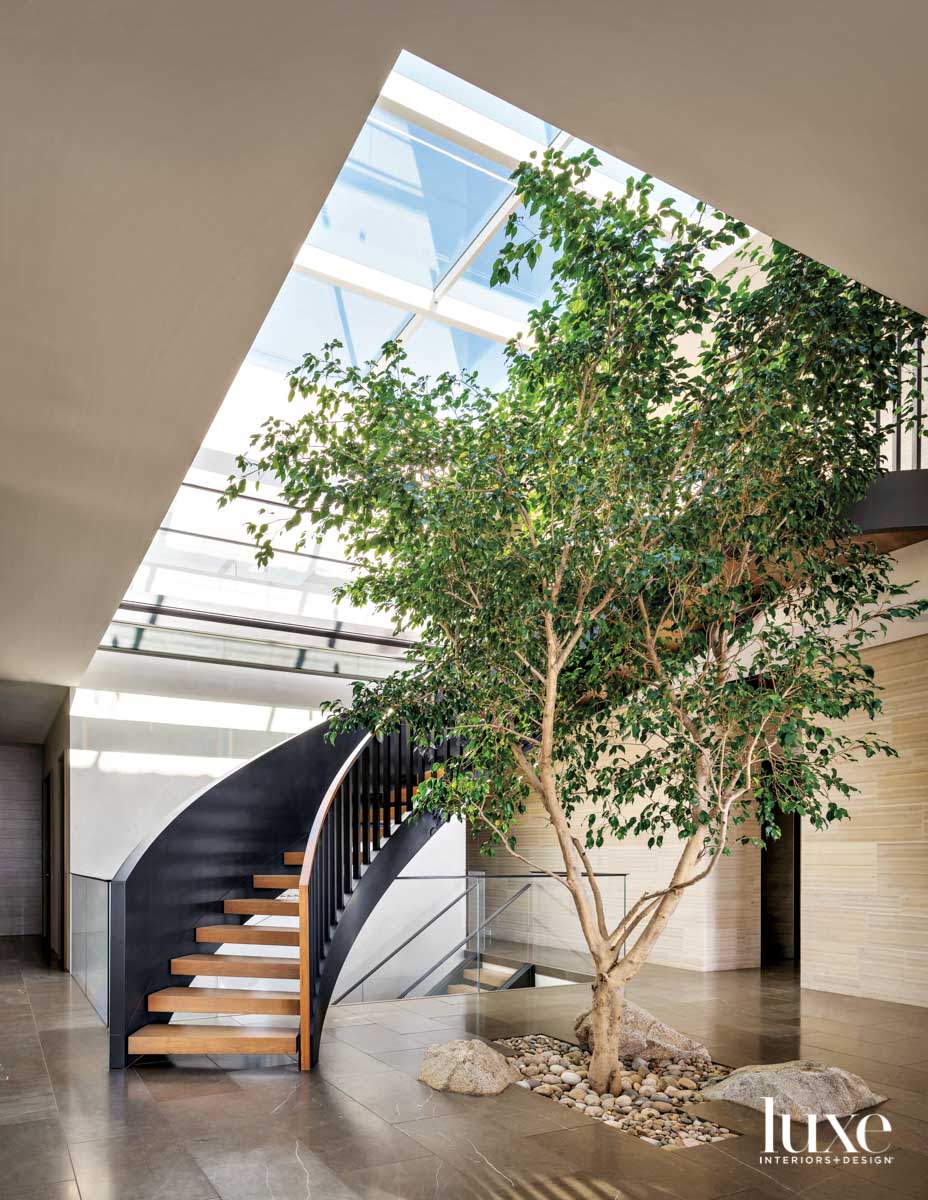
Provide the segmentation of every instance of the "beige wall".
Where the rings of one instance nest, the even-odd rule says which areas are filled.
[[[707,880],[693,887],[684,897],[650,958],[652,962],[700,971],[751,967],[759,965],[759,849],[738,845]],[[553,882],[533,885],[531,911],[526,901],[519,901],[493,926],[498,935],[519,939],[531,921],[537,944],[573,951],[576,969],[587,968],[589,961],[575,912],[565,891]],[[674,844],[649,850],[645,838],[632,838],[622,841],[614,840],[589,854],[595,871],[626,873],[627,900],[629,907],[643,891],[667,886],[679,852]],[[555,870],[563,869],[555,838],[540,803],[533,801],[516,829],[518,850],[540,866]],[[490,859],[478,854],[479,842],[469,841],[468,870],[485,870],[489,875],[525,872],[527,868],[502,850]],[[609,923],[615,923],[622,915],[622,880],[603,880]],[[519,883],[487,884],[487,912],[510,896]],[[576,830],[583,829],[585,813],[581,810],[575,819]]]
[[[928,634],[882,645],[867,652],[883,691],[884,712],[873,728],[899,751],[899,758],[877,757],[846,765],[844,776],[861,791],[847,804],[851,817],[820,834],[806,824],[802,826],[800,963],[802,987],[921,1005],[928,1005]],[[712,876],[685,896],[651,957],[651,962],[704,971],[758,966],[760,959],[760,850],[738,845]],[[494,925],[497,936],[521,940],[532,923],[536,943],[571,951],[577,970],[589,961],[569,897],[555,884],[534,885],[532,903],[520,901]],[[591,855],[595,870],[626,872],[629,904],[642,892],[666,884],[676,856],[672,847],[649,851],[643,839],[611,842]],[[516,829],[519,850],[542,867],[562,869],[555,839],[539,803],[532,803]],[[493,875],[524,872],[526,868],[503,851],[488,859],[479,855],[477,841],[469,841],[468,868]],[[513,894],[519,883],[488,884],[487,912]],[[619,881],[604,884],[611,919],[621,916],[622,890]],[[848,732],[865,728],[864,718],[847,724]]]
[[[900,753],[898,759],[875,758],[854,763],[844,770],[845,778],[862,790],[846,805],[852,819],[835,824],[824,834],[803,826],[802,863],[801,974],[803,987],[921,1005],[928,1005],[928,636],[922,635],[872,649],[864,656],[876,669],[876,680],[883,688],[884,711],[875,728]],[[867,722],[861,717],[847,723],[848,731],[861,730]]]

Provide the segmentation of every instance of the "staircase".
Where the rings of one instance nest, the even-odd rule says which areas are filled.
[[[430,994],[436,994],[440,991],[446,994],[464,994],[491,991],[511,990],[517,988],[534,986],[534,967],[529,963],[512,963],[494,962],[483,955],[480,960],[474,959],[471,964],[458,968],[452,977],[448,977]]]
[[[147,1024],[128,1036],[129,1055],[172,1054],[257,1054],[296,1055],[299,1029],[256,1025],[212,1025],[196,1023]],[[148,994],[149,1013],[203,1013],[227,1016],[300,1016],[300,998],[297,992],[191,986],[171,986]],[[213,953],[207,952],[174,957],[170,963],[171,976],[300,980],[300,958]],[[293,926],[263,924],[206,924],[195,927],[196,942],[201,945],[247,945],[299,947],[299,929]],[[279,896],[266,899],[222,901],[222,911],[227,915],[246,917],[259,915],[297,917],[299,902],[290,898],[290,890],[299,887],[299,873],[255,874],[251,884],[256,891],[275,891]],[[290,854],[286,857],[302,862],[303,854]]]
[[[386,889],[443,822],[436,813],[410,815],[417,786],[457,749],[448,743],[423,753],[412,746],[405,728],[381,740],[356,735],[329,743],[321,726],[268,751],[185,804],[156,838],[136,850],[112,882],[110,931],[111,1067],[126,1067],[137,1055],[224,1054],[298,1055],[303,1070],[317,1062],[325,1015],[339,971],[360,930]],[[267,981],[269,988],[197,986],[196,978]],[[231,1018],[232,1023],[173,1022],[175,1013]],[[298,990],[273,989],[273,980],[298,982]],[[237,1023],[242,1016],[274,1018],[267,1024]],[[272,837],[279,839],[272,859],[265,857]],[[247,863],[254,868],[236,878],[236,868]],[[219,947],[243,947],[242,953],[222,953]],[[280,918],[247,925],[252,917]],[[291,952],[267,955],[268,946]],[[278,1023],[281,1017],[295,1019],[292,1025]]]

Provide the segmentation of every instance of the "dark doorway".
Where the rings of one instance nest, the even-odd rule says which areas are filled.
[[[57,803],[56,810],[57,824],[56,855],[53,868],[53,874],[57,879],[58,884],[57,895],[59,939],[58,944],[59,965],[63,971],[69,968],[68,929],[67,917],[68,905],[67,893],[69,885],[67,831],[69,818],[67,800],[67,775],[64,752],[57,759]]]
[[[46,962],[51,956],[51,921],[52,907],[51,884],[51,836],[52,814],[52,775],[50,771],[43,777],[41,799],[42,891],[42,940]]]
[[[787,963],[798,965],[800,953],[800,827],[798,814],[777,813],[780,839],[768,842],[761,856],[761,963],[765,966]]]
[[[67,856],[66,827],[67,816],[66,797],[66,767],[63,754],[58,760],[55,770],[47,772],[42,781],[42,938],[46,961],[67,969]]]

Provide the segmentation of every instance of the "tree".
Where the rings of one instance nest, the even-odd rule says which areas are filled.
[[[462,816],[497,847],[537,870],[518,848],[516,825],[530,795],[542,802],[563,858],[564,872],[551,875],[569,891],[595,968],[592,1087],[606,1091],[617,1062],[624,993],[687,890],[706,877],[736,840],[777,838],[776,810],[800,813],[818,829],[847,816],[841,762],[853,754],[893,753],[873,734],[852,738],[830,724],[858,710],[875,715],[881,702],[861,650],[882,626],[920,610],[890,578],[890,559],[860,539],[845,513],[880,472],[876,409],[905,402],[901,381],[921,321],[889,300],[780,244],[745,250],[748,276],[715,278],[705,256],[748,237],[743,224],[701,205],[685,217],[668,201],[654,206],[648,178],[598,202],[583,189],[595,158],[548,153],[513,174],[526,214],[511,217],[493,281],[501,284],[535,265],[545,242],[556,254],[550,296],[529,318],[523,346],[508,346],[508,386],[494,394],[473,375],[418,378],[395,343],[363,368],[344,365],[337,342],[305,358],[289,378],[294,418],[267,420],[225,493],[232,501],[250,480],[271,476],[294,511],[286,525],[304,540],[335,530],[359,566],[342,594],[357,605],[373,604],[419,636],[414,662],[383,682],[356,684],[351,706],[333,705],[333,725],[385,731],[404,718],[422,747],[448,734],[464,738],[464,753],[418,790],[418,804]],[[680,855],[665,888],[639,896],[624,914],[608,913],[588,851],[630,835],[678,845]],[[261,563],[274,555],[275,525],[264,519],[249,526]],[[738,829],[753,815],[760,832]]]

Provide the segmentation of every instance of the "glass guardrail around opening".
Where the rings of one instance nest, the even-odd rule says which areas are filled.
[[[358,941],[343,968],[334,1004],[492,991],[517,986],[587,980],[592,977],[592,968],[569,893],[559,879],[543,874],[470,872],[460,875],[398,877],[382,902],[396,936],[386,948],[382,940]],[[626,875],[611,873],[597,876],[607,912],[618,922],[626,911]]]
[[[72,873],[70,877],[70,973],[104,1023],[108,1024],[109,946],[109,880]]]

